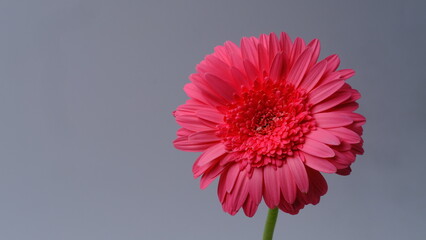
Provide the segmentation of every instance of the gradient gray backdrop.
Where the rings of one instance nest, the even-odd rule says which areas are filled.
[[[86,0],[76,1],[54,0],[2,0],[0,7],[0,240],[89,240],[192,239],[260,239],[267,210],[263,202],[254,218],[247,218],[241,212],[233,217],[222,212],[216,193],[216,182],[205,191],[199,190],[199,181],[192,178],[191,167],[198,154],[181,152],[174,149],[171,143],[178,128],[170,112],[187,99],[182,89],[197,63],[216,46],[227,40],[238,42],[240,37],[272,32],[287,31],[293,39],[299,35],[307,40],[318,37],[322,43],[322,57],[335,53],[341,56],[343,68],[354,68],[358,74],[348,82],[362,93],[360,112],[368,118],[365,128],[365,155],[358,158],[351,175],[347,177],[328,175],[329,191],[316,207],[308,206],[297,216],[280,214],[276,231],[276,239],[343,239],[347,240],[372,239],[424,239],[426,234],[425,152],[426,144],[426,80],[425,76],[426,6],[425,1],[292,1],[120,1]]]

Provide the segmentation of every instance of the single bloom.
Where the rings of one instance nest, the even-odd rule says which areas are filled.
[[[203,190],[215,179],[219,177],[218,188],[218,196],[224,211],[234,216],[242,207],[247,216],[252,217],[263,199],[269,208],[278,208],[290,214],[296,214],[307,204],[317,204],[327,191],[327,184],[321,173],[335,173],[347,176],[351,171],[350,165],[354,162],[357,154],[363,154],[362,126],[365,122],[365,117],[354,112],[358,107],[359,92],[344,82],[355,74],[351,69],[337,70],[340,62],[338,55],[331,55],[318,62],[320,44],[317,38],[306,45],[304,39],[296,38],[293,42],[286,33],[281,33],[279,37],[273,33],[268,35],[263,34],[258,37],[243,37],[239,46],[227,40],[223,46],[217,46],[212,54],[206,56],[196,67],[196,72],[189,77],[191,82],[185,85],[184,90],[190,99],[174,111],[175,118],[180,127],[174,145],[177,149],[193,152],[202,152],[193,165],[193,173],[195,178],[201,177],[200,185]]]

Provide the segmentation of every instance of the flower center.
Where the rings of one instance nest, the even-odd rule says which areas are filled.
[[[241,154],[239,160],[253,167],[259,167],[271,164],[280,166],[287,156],[292,156],[299,145],[303,144],[305,139],[304,136],[312,130],[315,126],[315,122],[309,109],[308,96],[304,91],[296,89],[291,84],[275,83],[267,81],[256,85],[251,89],[244,89],[240,95],[235,97],[234,101],[226,107],[225,111],[224,123],[219,126],[218,135],[222,140],[228,151]]]

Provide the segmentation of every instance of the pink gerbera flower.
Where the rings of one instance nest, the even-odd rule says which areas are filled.
[[[319,41],[315,39],[306,45],[303,39],[297,37],[293,43],[286,33],[281,33],[279,38],[273,33],[258,37],[242,38],[240,47],[229,41],[222,46],[217,46],[214,53],[207,56],[196,68],[197,72],[189,76],[191,82],[183,88],[190,98],[173,113],[177,122],[182,128],[177,131],[177,138],[174,142],[175,147],[185,151],[202,152],[193,166],[194,177],[201,177],[201,189],[206,188],[215,178],[219,177],[218,194],[223,210],[233,215],[243,208],[246,215],[250,217],[254,215],[263,198],[269,208],[278,208],[287,213],[296,214],[307,204],[317,204],[322,196],[327,192],[327,184],[321,173],[335,173],[347,176],[351,171],[350,166],[355,160],[357,154],[363,154],[362,126],[366,119],[361,115],[353,112],[359,107],[355,100],[360,98],[360,93],[344,82],[355,74],[351,69],[337,70],[340,61],[338,55],[332,55],[318,62],[320,47]]]

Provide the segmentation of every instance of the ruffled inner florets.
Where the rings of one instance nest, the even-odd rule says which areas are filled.
[[[243,89],[242,93],[238,95],[232,103],[228,105],[225,111],[224,124],[219,126],[218,136],[219,136],[229,152],[241,153],[240,161],[253,167],[259,167],[271,164],[280,166],[287,156],[292,156],[299,146],[304,143],[305,137],[315,126],[315,122],[310,111],[307,94],[303,91],[296,88],[290,84],[278,83],[267,81],[260,84],[256,84],[250,89]]]

